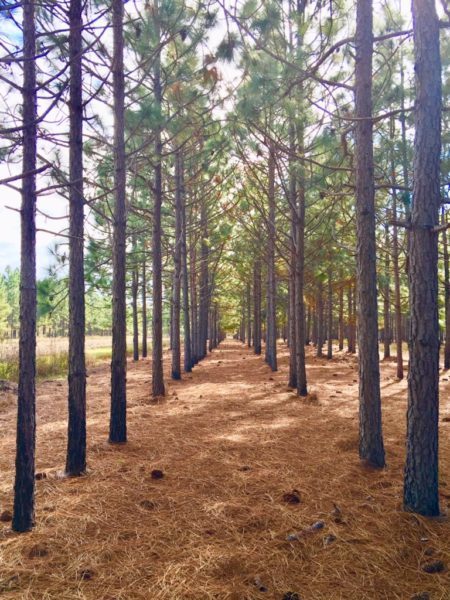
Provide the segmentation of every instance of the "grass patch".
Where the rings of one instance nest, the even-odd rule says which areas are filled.
[[[36,361],[36,369],[37,379],[61,378],[67,373],[68,367],[68,352],[59,352],[48,355],[37,356]],[[19,374],[19,364],[18,357],[9,357],[0,361],[0,378],[17,383]]]
[[[37,356],[36,360],[37,380],[66,378],[68,370],[68,351],[61,351],[50,354]],[[3,358],[0,362],[0,379],[2,379],[18,383],[19,367],[18,356]],[[86,364],[87,368],[96,366],[98,364],[111,359],[111,347],[100,347],[86,350]],[[132,355],[132,349],[127,347],[127,356]]]

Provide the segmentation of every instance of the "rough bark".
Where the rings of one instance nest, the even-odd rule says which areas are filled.
[[[251,334],[252,330],[251,313],[251,287],[249,282],[247,283],[246,304],[246,308],[247,316],[246,314],[247,328],[247,346],[250,348],[252,344],[252,336]]]
[[[133,330],[133,361],[137,362],[139,359],[139,335],[138,312],[138,288],[139,274],[137,265],[136,260],[135,254],[133,258],[134,263],[132,271],[132,308]],[[134,243],[134,253],[137,251]]]
[[[290,267],[288,294],[288,308],[287,331],[287,336],[289,351],[289,366],[288,385],[293,388],[297,388],[297,360],[296,355],[297,351],[296,328],[296,301],[295,278],[295,267],[293,262]],[[293,259],[291,253],[291,260],[295,260],[295,258]]]
[[[320,279],[317,284],[316,299],[317,324],[316,357],[323,357],[324,328],[324,316],[323,293],[323,284]]]
[[[173,308],[172,319],[172,368],[171,373],[172,379],[177,380],[181,379],[181,350],[180,327],[181,297],[181,255],[182,233],[182,190],[180,156],[178,151],[175,157],[175,235],[173,257],[174,263],[172,304]]]
[[[352,309],[353,305],[352,294],[352,285],[350,281],[347,288],[347,310],[348,314],[347,325],[347,349],[348,353],[352,353],[353,350],[352,345],[353,338],[352,331],[352,326],[353,316]]]
[[[213,336],[214,320],[213,322],[214,316],[214,312],[212,308],[210,308],[209,310],[208,323],[209,321],[208,329],[209,333],[208,340],[208,352],[212,352],[214,345]]]
[[[148,354],[147,339],[148,332],[147,317],[147,287],[146,272],[145,249],[142,264],[142,286],[141,290],[142,294],[142,358],[146,358]]]
[[[307,384],[305,350],[305,316],[304,293],[304,263],[305,209],[305,184],[303,172],[303,168],[301,168],[299,176],[297,199],[298,204],[297,209],[296,237],[295,276],[295,327],[296,349],[296,363],[297,395],[302,396],[307,396]],[[300,151],[303,152],[303,130],[300,129],[298,138]]]
[[[305,345],[309,345],[311,342],[311,336],[312,316],[312,309],[310,305],[309,304],[307,309],[306,328],[306,334]]]
[[[396,224],[397,216],[397,195],[394,186],[393,191],[393,223],[394,221],[392,238],[393,256],[394,286],[395,321],[396,356],[397,374],[398,379],[403,379],[403,350],[402,346],[403,340],[402,315],[400,281],[399,258],[399,249],[398,228]]]
[[[438,311],[438,236],[433,230],[439,220],[440,192],[441,109],[441,73],[439,39],[439,22],[433,0],[412,0],[415,62],[415,88],[416,86],[413,197],[409,249],[410,253],[409,274],[410,300],[410,337],[409,342],[410,364],[408,383],[407,440],[406,461],[404,483],[404,509],[430,516],[439,514],[438,481],[438,423],[439,401],[439,334]]]
[[[23,532],[30,530],[34,524],[35,456],[36,419],[35,414],[36,331],[36,226],[35,222],[36,208],[36,139],[37,134],[36,127],[36,76],[35,53],[36,43],[35,18],[35,3],[31,0],[23,0],[23,88],[22,92],[23,108],[23,147],[22,170],[24,175],[22,183],[21,230],[20,308],[18,404],[15,471],[14,504],[12,527],[14,531]]]
[[[269,148],[268,181],[268,199],[269,203],[268,222],[268,239],[267,262],[267,328],[266,351],[266,360],[272,371],[277,371],[276,332],[276,285],[275,262],[275,245],[276,239],[275,216],[275,151],[272,143]]]
[[[344,290],[342,282],[343,276],[342,270],[340,273],[340,278],[341,282],[339,288],[339,308],[338,327],[339,351],[342,351],[344,347]]]
[[[161,125],[157,124],[155,134],[155,160],[154,185],[152,250],[153,266],[153,300],[152,323],[152,393],[153,397],[165,396],[165,390],[163,368],[163,355],[162,288],[162,256],[161,239],[162,233],[161,212],[163,197],[162,174],[162,138]],[[154,64],[154,92],[155,102],[161,111],[162,101],[161,64],[160,47],[156,53]],[[156,40],[160,40],[160,30],[158,1],[155,0],[153,13],[155,22]]]
[[[179,149],[177,158],[179,165],[180,172],[181,212],[181,244],[180,248],[181,260],[183,299],[183,312],[184,334],[184,372],[192,372],[192,351],[191,330],[190,319],[189,296],[189,278],[187,252],[187,231],[186,212],[185,199],[184,176],[184,164],[182,152]]]
[[[113,20],[113,62],[112,66],[113,78],[114,146],[114,204],[113,227],[113,280],[112,285],[113,303],[112,336],[111,385],[111,408],[109,440],[113,443],[125,443],[127,438],[126,419],[126,173],[124,127],[124,77],[123,54],[123,21],[124,7],[122,0],[113,0],[112,4]]]
[[[197,294],[197,257],[195,244],[191,238],[190,243],[190,274],[191,282],[190,280],[191,306],[191,325],[192,347],[192,367],[199,362],[198,353],[198,327]]]
[[[297,190],[295,166],[296,138],[295,124],[292,122],[289,127],[289,181],[288,200],[290,216],[290,236],[289,243],[290,249],[289,272],[288,301],[288,334],[289,356],[289,368],[288,385],[293,388],[297,388],[297,351],[296,328],[296,290],[297,230],[298,211],[297,206]]]
[[[295,310],[296,306],[295,301],[295,272],[292,265],[290,268],[288,294],[288,317],[287,321],[288,333],[287,337],[289,352],[289,362],[288,387],[297,388],[297,375],[296,352],[297,348],[296,337],[296,319]]]
[[[445,313],[445,334],[444,357],[444,369],[446,370],[450,369],[450,269],[449,260],[448,241],[447,232],[445,229],[442,234],[443,250],[444,274],[444,291]],[[442,209],[442,222],[445,226],[446,221],[444,209]]]
[[[359,452],[360,458],[375,467],[384,467],[385,459],[382,431],[379,364],[376,271],[376,262],[374,182],[372,104],[372,64],[373,44],[372,21],[372,0],[357,0],[355,90],[355,113],[358,120],[355,126],[355,167],[356,189],[357,253],[357,305],[359,358],[359,421],[360,441]]]
[[[208,226],[206,200],[202,200],[200,219],[201,236],[200,257],[200,295],[199,314],[198,359],[203,359],[207,353],[209,298],[209,257],[208,234]]]
[[[332,277],[332,273],[331,268],[328,272],[328,290],[327,307],[328,311],[327,334],[327,359],[332,359],[333,352],[332,348],[333,332],[333,300]]]
[[[77,476],[83,474],[86,469],[86,377],[85,354],[85,292],[84,269],[84,205],[83,182],[83,110],[82,87],[82,0],[71,0],[69,11],[70,34],[69,39],[70,69],[70,88],[69,117],[70,121],[69,158],[69,176],[70,180],[69,199],[69,352],[68,379],[68,435],[66,461],[66,471],[69,476]]]
[[[261,261],[257,258],[254,262],[254,267],[253,280],[254,278],[253,289],[254,298],[253,305],[253,311],[254,315],[253,322],[253,330],[254,352],[257,356],[261,354]]]
[[[351,345],[352,347],[351,352],[356,355],[357,335],[357,330],[356,326],[357,318],[357,287],[355,282],[353,290],[352,301],[352,308],[351,332],[352,340]]]
[[[214,348],[218,347],[219,341],[219,337],[218,316],[218,309],[217,304],[215,304],[214,309]]]
[[[317,348],[318,328],[317,307],[317,293],[316,296],[312,310],[312,326],[311,337],[312,345]]]
[[[389,228],[388,223],[385,223],[385,254],[384,275],[385,279],[384,286],[383,311],[383,354],[385,359],[390,358],[390,344],[391,340],[390,323],[390,251]]]

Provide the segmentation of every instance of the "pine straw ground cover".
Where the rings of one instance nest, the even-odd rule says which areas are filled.
[[[357,460],[357,372],[354,358],[341,354],[330,362],[309,357],[310,398],[300,401],[286,386],[287,356],[284,348],[279,373],[271,374],[266,365],[240,344],[228,340],[181,382],[169,382],[167,399],[159,404],[149,403],[149,362],[129,363],[129,444],[117,447],[107,445],[109,369],[107,363],[91,370],[89,381],[89,475],[76,479],[62,479],[58,475],[64,464],[66,429],[66,383],[50,381],[39,384],[37,524],[32,534],[12,535],[9,522],[0,523],[0,598],[41,599],[103,599],[228,600],[401,599],[450,599],[450,523],[446,517],[432,520],[401,512],[406,382],[396,383],[393,363],[382,364],[384,422],[388,469],[378,472],[362,467]],[[14,397],[2,394],[0,406],[0,511],[11,510],[14,449]],[[450,501],[449,427],[450,410],[448,377],[442,373],[441,448],[441,508],[447,513]],[[425,573],[427,563],[444,567],[439,573]],[[155,480],[150,474],[158,468],[165,476]]]

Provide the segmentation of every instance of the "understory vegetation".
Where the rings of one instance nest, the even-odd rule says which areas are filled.
[[[283,600],[326,598],[445,599],[448,588],[449,530],[444,521],[448,508],[448,397],[450,358],[450,128],[450,13],[445,1],[413,0],[410,7],[396,0],[108,0],[0,0],[0,184],[5,192],[5,256],[0,281],[0,377],[5,394],[0,417],[5,423],[5,487],[0,496],[7,507],[0,518],[14,534],[11,552],[0,538],[9,569],[0,591],[59,598],[66,579],[79,584],[75,597],[97,597],[105,583],[104,598],[244,599],[268,593]],[[44,564],[57,554],[44,542],[27,559],[42,558],[42,572],[15,573],[27,547],[18,534],[32,530],[45,538],[45,530],[65,559],[44,577]],[[67,531],[92,544],[94,563],[85,565],[74,538],[72,556],[62,542]],[[154,559],[144,576],[131,560],[132,545]],[[174,527],[181,542],[162,546],[162,522]],[[105,556],[115,562],[113,575],[105,573]],[[165,463],[170,467],[173,487],[165,486]],[[260,542],[265,560],[255,560]],[[144,523],[142,536],[131,520]],[[221,552],[221,531],[229,546]],[[196,591],[190,567],[201,584]],[[112,517],[118,529],[108,533]]]

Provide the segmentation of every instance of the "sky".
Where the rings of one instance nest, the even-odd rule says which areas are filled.
[[[17,211],[20,207],[21,198],[18,192],[3,185],[0,188],[0,274],[8,266],[15,268],[20,266],[20,215]],[[51,263],[51,254],[49,249],[55,240],[55,236],[42,232],[37,233],[37,261],[39,278],[45,276],[48,267]],[[21,43],[21,33],[11,21],[2,19],[1,24],[2,39],[7,38],[19,47]],[[49,198],[41,197],[38,202],[41,209],[52,214],[62,214],[66,213],[66,207],[57,206],[58,197]],[[0,179],[14,175],[20,172],[20,165],[0,162]],[[20,105],[20,98],[15,91],[6,91],[4,84],[2,91],[9,105],[15,106],[16,110]],[[40,215],[37,220],[39,228],[52,230],[54,224]],[[17,20],[21,19],[19,10],[16,15]],[[15,186],[20,187],[20,182],[15,182]]]
[[[39,195],[37,202],[38,210],[36,219],[37,229],[36,249],[37,259],[37,275],[39,279],[45,277],[49,268],[54,262],[51,249],[56,244],[66,244],[67,239],[48,232],[64,231],[68,224],[67,219],[60,219],[56,220],[45,217],[39,211],[55,217],[67,216],[68,204],[64,198],[56,193],[52,193],[48,195]],[[20,193],[4,185],[0,185],[0,274],[8,267],[15,268],[20,266],[20,216],[19,212],[21,201]],[[21,37],[20,32],[12,22],[3,20],[0,25],[1,39],[7,39],[20,47],[21,43]],[[0,102],[15,107],[14,113],[20,108],[21,98],[17,91],[13,90],[6,93],[6,84],[0,81]],[[0,162],[0,179],[19,174],[21,166],[19,161],[14,163]],[[104,104],[97,106],[97,111],[101,111],[103,126],[112,129],[112,116],[104,113]],[[68,130],[67,120],[56,125],[49,125],[50,132],[58,129],[62,132]],[[68,164],[68,151],[61,149],[62,164]],[[37,181],[38,188],[46,185],[42,177],[38,176]],[[234,72],[228,72],[223,76],[229,81],[233,80]],[[221,39],[225,30],[223,23],[219,28],[218,35]],[[17,21],[21,20],[20,9],[15,14]],[[40,143],[40,150],[45,153],[45,144]],[[15,72],[19,77],[17,84],[21,83],[21,72]],[[128,13],[134,9],[131,3],[128,7]],[[37,112],[42,112],[42,105],[40,104]],[[13,184],[20,188],[20,181]],[[225,67],[225,71],[229,71],[231,67]],[[5,126],[12,126],[9,121]]]
[[[20,195],[2,186],[0,190],[0,274],[8,266],[15,268],[20,266],[20,214],[14,210],[10,210],[8,206],[19,210],[20,204]],[[37,231],[37,269],[39,278],[45,277],[49,267],[53,262],[50,250],[56,240],[62,242],[64,238],[59,238],[46,232]],[[55,196],[51,198],[39,198],[39,206],[43,211],[61,215],[66,214],[66,204],[63,199],[60,206],[57,205],[59,199]],[[56,231],[61,227],[61,221],[54,221],[38,215],[37,220],[38,228]],[[8,170],[0,166],[0,179],[8,175]]]
[[[8,266],[15,268],[20,266],[20,216],[17,211],[20,207],[20,193],[3,185],[0,189],[0,274]],[[50,219],[41,214],[37,214],[37,267],[38,277],[44,277],[53,261],[50,249],[56,242],[65,244],[65,239],[48,232],[57,232],[67,227],[67,221]],[[55,193],[45,196],[40,196],[38,200],[38,208],[44,213],[59,217],[67,214],[68,209],[66,200]],[[4,19],[1,24],[1,35],[20,46],[20,37],[16,27]],[[20,172],[20,163],[12,164],[0,163],[0,179]],[[6,98],[8,106],[15,106],[15,112],[20,108],[20,97],[17,91],[10,91]],[[220,68],[226,71],[231,69],[230,73],[223,73],[224,78],[231,80],[234,75],[231,66]],[[5,84],[0,84],[0,102],[5,102]],[[377,12],[377,3],[379,8],[383,4],[383,0],[375,0],[375,16]],[[407,3],[409,13],[409,3],[401,2],[401,10],[406,14],[405,8]],[[394,0],[393,4],[399,6],[400,0]],[[63,131],[67,130],[67,124],[61,125]],[[38,179],[38,188],[43,182]],[[19,20],[20,15],[16,15]],[[20,182],[16,182],[19,187]]]

